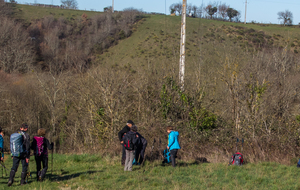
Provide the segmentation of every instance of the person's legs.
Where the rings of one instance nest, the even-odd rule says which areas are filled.
[[[144,157],[147,144],[145,144],[145,146],[144,144],[140,153],[140,156],[139,163],[142,164],[144,160]]]
[[[44,155],[42,160],[43,166],[43,170],[41,172],[41,179],[42,181],[45,177],[48,167],[48,156],[46,155]]]
[[[170,150],[171,162],[172,160],[172,166],[175,167],[176,166],[176,162],[175,157],[176,159],[178,149],[172,149],[174,150]]]
[[[13,157],[13,165],[11,169],[10,175],[8,183],[8,186],[11,186],[13,184],[14,180],[15,174],[17,171],[19,165],[20,159],[19,157]]]
[[[125,165],[126,155],[125,148],[122,144],[122,156],[121,163],[123,167]]]
[[[124,171],[128,171],[129,162],[130,160],[130,155],[129,157],[130,151],[129,150],[125,150],[126,155],[125,164]]]
[[[132,166],[134,165],[132,165],[134,158],[134,151],[129,151],[129,156],[128,154],[129,158],[128,169],[126,170],[131,171],[132,171]],[[127,160],[127,156],[126,154],[126,158]]]
[[[27,174],[28,162],[27,164],[26,159],[24,156],[22,159],[21,157],[22,167],[21,180],[20,184],[22,185],[25,184],[25,179]]]
[[[139,160],[141,149],[141,147],[140,147],[136,149],[135,152],[134,156],[135,162],[136,164],[140,163]]]
[[[37,180],[38,182],[39,178],[41,171],[40,172],[41,168],[41,160],[40,156],[35,156],[36,166],[37,172],[36,176],[37,174]]]

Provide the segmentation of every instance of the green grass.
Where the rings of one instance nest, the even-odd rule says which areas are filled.
[[[73,20],[85,14],[89,17],[91,17],[95,15],[95,14],[99,14],[102,12],[90,11],[79,10],[65,9],[52,8],[42,7],[32,6],[28,5],[16,4],[16,6],[14,9],[15,18],[25,20],[25,22],[28,22],[39,19],[49,16],[52,16],[57,19],[61,17],[63,17],[67,19],[68,20]]]
[[[191,163],[185,163],[179,160],[179,167],[173,168],[169,165],[161,167],[160,162],[146,163],[144,167],[134,166],[133,172],[124,172],[118,158],[103,157],[99,155],[62,155],[54,154],[54,170],[51,176],[51,162],[50,160],[48,173],[44,182],[35,182],[35,164],[32,158],[30,162],[30,169],[32,173],[32,178],[29,178],[29,184],[22,186],[19,185],[21,165],[15,177],[15,182],[11,189],[105,189],[239,189],[296,189],[300,188],[300,183],[299,179],[300,175],[299,170],[296,166],[288,166],[275,163],[268,163],[248,164],[241,167],[231,166],[220,163],[216,164],[210,163],[201,164]],[[0,189],[7,189],[6,185],[8,177],[0,178]],[[9,158],[5,163],[8,168],[11,167],[12,162]]]

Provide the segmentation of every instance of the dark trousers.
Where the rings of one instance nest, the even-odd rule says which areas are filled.
[[[20,156],[22,157],[18,157],[14,156],[13,159],[13,165],[11,169],[12,171],[13,169],[16,173],[19,166],[19,162],[21,161],[22,165],[22,172],[27,172],[28,163],[27,165],[26,161],[26,157]]]
[[[175,159],[177,156],[178,149],[172,149],[171,151],[170,149],[170,153],[172,164],[172,166],[175,167],[176,166],[176,162]]]
[[[136,149],[135,152],[135,159],[137,163],[138,161],[141,165],[144,159],[145,150],[147,145],[148,144],[144,145],[143,146]]]
[[[37,172],[41,170],[41,162],[43,165],[43,170],[45,170],[45,174],[48,168],[48,156],[46,155],[42,155],[40,156],[35,156],[35,157]]]
[[[126,155],[125,148],[123,144],[122,145],[122,155],[121,164],[124,165],[125,165]]]

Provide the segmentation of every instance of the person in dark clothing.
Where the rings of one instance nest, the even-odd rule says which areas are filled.
[[[21,146],[19,147],[15,147],[11,142],[11,146],[10,144],[11,151],[11,155],[13,159],[13,165],[11,169],[10,175],[8,183],[8,186],[11,186],[13,184],[14,180],[15,172],[16,174],[19,164],[20,160],[22,164],[21,182],[19,183],[22,185],[26,184],[25,183],[25,179],[27,174],[27,170],[30,156],[30,136],[26,133],[28,129],[28,125],[25,123],[23,123],[20,128],[17,132],[11,135],[11,141],[12,143],[12,137],[19,136],[17,135],[22,136],[21,140],[22,140]],[[18,152],[16,152],[16,148],[18,149]]]
[[[123,145],[123,141],[122,139],[125,134],[130,131],[130,129],[134,124],[135,123],[131,120],[129,120],[128,119],[127,124],[120,132],[119,130],[118,137],[123,148],[122,149],[122,156],[121,163],[123,167],[125,164],[126,156],[125,147]]]
[[[37,181],[43,181],[43,180],[45,177],[48,167],[48,149],[51,150],[53,149],[53,142],[50,144],[48,139],[46,137],[45,139],[46,130],[42,128],[38,130],[38,136],[34,136],[31,146],[31,149],[34,150],[35,159],[36,163],[37,173]],[[41,172],[41,163],[43,164],[43,168]]]
[[[144,159],[145,150],[147,146],[147,140],[141,135],[137,132],[136,132],[140,138],[140,140],[141,138],[140,143],[137,148],[135,152],[135,163],[133,164],[139,165],[143,163]]]
[[[123,139],[124,139],[126,147],[125,153],[126,151],[126,157],[124,171],[132,171],[132,167],[134,158],[134,151],[136,151],[138,145],[141,144],[139,136],[136,132],[137,132],[137,126],[134,125],[130,128],[132,129],[128,132],[126,134]],[[126,145],[126,143],[128,139],[128,143]],[[132,143],[129,143],[130,142]]]

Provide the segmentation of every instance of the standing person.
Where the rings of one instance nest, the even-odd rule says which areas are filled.
[[[123,147],[122,152],[122,156],[121,163],[123,167],[125,164],[126,155],[125,151],[125,147],[123,146],[123,142],[124,143],[122,139],[124,135],[130,131],[130,129],[134,124],[135,123],[131,120],[129,120],[128,119],[127,124],[121,131],[119,131],[118,135],[120,142]]]
[[[30,156],[30,136],[26,133],[28,129],[28,125],[25,123],[23,123],[18,131],[10,136],[10,145],[11,155],[13,159],[13,165],[11,169],[10,175],[8,183],[8,186],[11,186],[13,184],[14,180],[15,172],[16,174],[19,164],[20,160],[22,164],[21,183],[20,181],[21,186],[25,184],[25,179],[27,174],[27,170]]]
[[[134,158],[134,151],[136,150],[137,146],[140,142],[140,140],[139,135],[135,132],[137,132],[137,126],[134,125],[130,128],[132,129],[128,132],[126,134],[123,138],[124,142],[123,143],[126,150],[125,149],[126,155],[126,157],[124,171],[132,171],[132,167]]]
[[[137,147],[136,151],[135,152],[135,163],[133,164],[140,165],[143,163],[145,150],[147,146],[147,140],[141,135],[139,135],[141,134],[137,132],[137,133],[140,138],[140,143]]]
[[[167,129],[167,133],[169,133],[168,138],[168,142],[167,149],[171,150],[170,151],[171,159],[173,168],[174,167],[176,166],[175,158],[177,157],[177,153],[180,148],[181,150],[181,148],[178,141],[179,132],[178,131],[174,131],[172,126],[168,126]]]
[[[4,141],[3,136],[4,138],[4,132],[0,126],[0,146],[1,158],[1,162],[5,161],[4,160]]]
[[[44,178],[46,174],[48,167],[48,149],[51,150],[53,149],[53,142],[50,144],[48,139],[46,137],[45,139],[46,130],[42,128],[38,130],[38,136],[34,136],[31,146],[31,150],[32,148],[34,151],[35,158],[37,171],[37,181],[43,181]],[[41,172],[41,163],[43,164],[43,168]]]

